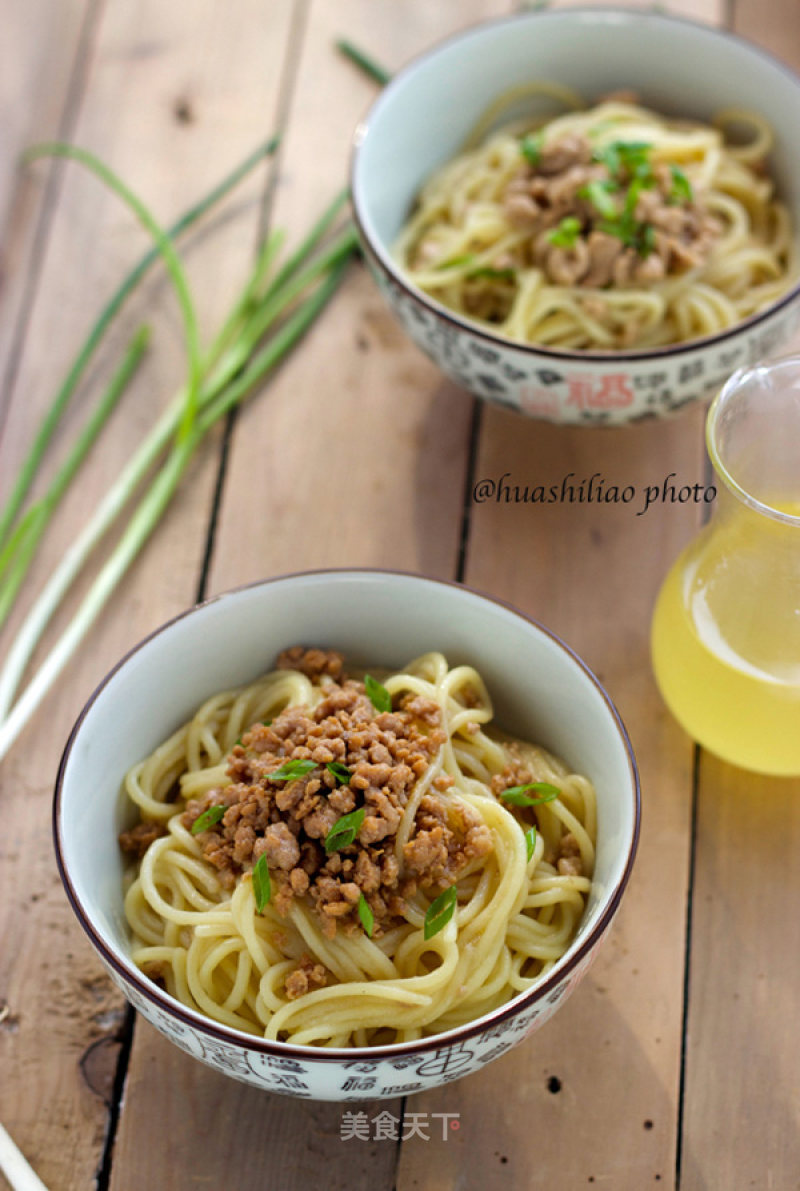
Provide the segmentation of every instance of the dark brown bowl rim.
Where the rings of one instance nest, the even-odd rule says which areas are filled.
[[[390,568],[344,567],[291,572],[243,584],[216,594],[167,620],[132,646],[103,678],[86,701],[68,737],[57,771],[52,810],[52,827],[57,866],[69,902],[87,936],[105,963],[155,1006],[193,1030],[242,1048],[277,1057],[337,1064],[360,1055],[364,1061],[396,1058],[450,1046],[471,1038],[541,1001],[590,954],[609,926],[617,910],[632,869],[639,842],[641,811],[641,797],[638,771],[630,739],[614,703],[592,670],[559,636],[509,602],[462,583]],[[347,575],[392,576],[444,587],[454,587],[513,613],[557,644],[585,674],[604,700],[625,749],[634,798],[633,827],[625,864],[617,884],[607,896],[607,904],[592,929],[560,968],[533,988],[471,1023],[415,1041],[365,1048],[332,1048],[295,1045],[289,1042],[277,1042],[227,1027],[190,1010],[145,977],[129,960],[125,962],[101,937],[75,891],[63,856],[61,836],[62,789],[69,757],[86,716],[111,679],[145,646],[180,621],[213,604],[242,592],[272,584],[313,577],[332,577]]]
[[[411,299],[454,328],[471,334],[492,346],[554,361],[607,363],[655,361],[706,349],[739,336],[773,317],[800,297],[800,279],[784,294],[763,310],[715,334],[661,347],[602,352],[559,349],[513,340],[492,332],[450,310],[406,280],[382,245],[366,228],[357,196],[355,177],[361,148],[369,133],[372,113],[382,99],[383,91],[372,103],[356,129],[351,147],[350,190],[353,218],[361,242],[383,273]],[[609,15],[636,22],[687,26],[706,36],[734,42],[744,50],[760,58],[795,84],[800,101],[800,75],[768,51],[732,31],[705,24],[680,15],[653,11],[608,6],[529,10],[475,23],[443,39],[408,61],[386,85],[387,89],[410,74],[426,61],[451,45],[482,33],[486,29],[507,24],[570,17],[605,17]]]

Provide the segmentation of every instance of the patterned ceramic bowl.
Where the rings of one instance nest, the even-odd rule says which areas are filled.
[[[610,700],[586,666],[556,637],[512,608],[457,585],[393,572],[333,571],[287,576],[229,592],[185,613],[152,634],[117,665],[90,699],[71,735],[60,766],[54,802],[55,844],[61,875],[73,909],[107,969],[126,997],[155,1027],[185,1051],[226,1074],[271,1091],[318,1099],[354,1100],[414,1093],[476,1071],[539,1028],[559,1007],[587,969],[617,909],[633,863],[639,828],[639,792],[635,763],[625,731]],[[120,793],[124,773],[188,718],[205,696],[251,680],[270,667],[280,649],[297,642],[325,642],[354,658],[398,666],[430,648],[443,651],[452,665],[468,661],[480,670],[494,699],[497,722],[518,735],[541,741],[594,781],[599,799],[596,866],[588,906],[576,936],[566,953],[541,983],[486,1016],[460,1028],[419,1041],[360,1050],[318,1048],[268,1041],[218,1024],[180,1004],[133,966],[123,908],[123,863],[117,833],[130,822]]]
[[[800,320],[800,284],[762,312],[724,332],[673,347],[600,353],[558,350],[515,344],[452,312],[409,283],[393,256],[393,248],[424,180],[455,155],[492,101],[514,86],[537,80],[558,81],[590,99],[620,88],[633,89],[645,104],[662,113],[708,119],[723,108],[749,108],[770,121],[777,137],[772,168],[780,192],[800,230],[800,138],[796,116],[800,103],[800,79],[775,59],[734,35],[651,11],[560,9],[528,12],[478,26],[453,37],[411,63],[386,86],[356,134],[352,173],[352,200],[366,260],[383,295],[411,338],[455,381],[479,397],[545,420],[562,423],[617,424],[665,414],[698,398],[709,397],[735,369],[770,355],[792,334]]]

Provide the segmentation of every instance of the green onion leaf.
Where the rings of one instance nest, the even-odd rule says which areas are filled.
[[[642,190],[652,187],[653,181],[637,177],[631,183],[627,192],[624,210],[624,215],[635,221],[635,208]]]
[[[604,221],[599,224],[599,230],[619,238],[627,247],[636,247],[638,232],[643,225],[638,223],[630,214],[624,213],[617,221]]]
[[[374,915],[363,893],[362,893],[357,904],[358,915],[365,932],[368,937],[372,937],[374,925]]]
[[[380,712],[388,712],[392,710],[392,703],[391,696],[385,686],[367,674],[364,680],[366,692],[376,710]]]
[[[435,266],[436,270],[442,270],[470,265],[476,259],[474,253],[468,253],[448,258]]]
[[[348,58],[370,78],[379,84],[384,85],[390,81],[391,75],[385,68],[348,40],[341,39],[336,42],[336,47],[344,56]]]
[[[625,142],[617,142],[617,150],[624,165],[634,174],[642,165],[649,165],[648,156],[653,147],[649,142]]]
[[[152,247],[140,260],[115,293],[99,316],[67,374],[50,409],[43,421],[0,518],[0,542],[4,541],[7,531],[14,522],[40,464],[47,445],[91,358],[98,346],[106,329],[126,299],[150,266],[160,256],[159,247]],[[168,229],[168,235],[174,239],[189,227],[243,178],[267,155],[275,153],[279,138],[273,137],[259,148],[210,192],[184,214]]]
[[[604,164],[608,170],[612,178],[617,178],[620,171],[621,163],[616,141],[610,144],[594,150],[592,156],[594,161]]]
[[[670,203],[691,202],[693,198],[692,188],[688,178],[684,172],[677,166],[671,164],[670,169],[672,177],[672,185],[669,196]]]
[[[365,817],[366,809],[362,807],[341,817],[334,825],[328,834],[324,842],[325,850],[327,854],[341,850],[353,843]]]
[[[259,857],[252,871],[252,881],[257,910],[260,915],[271,898],[271,884],[266,856],[263,852]]]
[[[640,255],[644,258],[648,257],[655,249],[656,244],[654,226],[648,223],[641,226],[640,236],[637,245],[637,249]]]
[[[531,826],[526,830],[525,835],[527,861],[530,861],[534,853],[536,841],[536,830],[535,826]]]
[[[450,920],[454,914],[457,901],[457,886],[452,885],[435,899],[430,905],[426,913],[424,923],[424,936],[425,940],[432,938],[442,930]]]
[[[549,242],[558,247],[573,248],[581,232],[581,223],[575,216],[567,216],[560,221],[556,228],[549,232],[547,238]]]
[[[481,279],[485,278],[495,280],[514,281],[516,276],[514,268],[495,268],[488,266],[484,266],[471,271],[467,275],[467,280]]]
[[[527,162],[534,167],[538,165],[540,159],[543,142],[543,132],[533,134],[529,134],[523,137],[520,143],[520,152]]]
[[[651,144],[644,142],[635,142],[615,141],[594,151],[592,159],[605,164],[612,178],[618,178],[624,169],[631,177],[640,177],[648,175],[652,172],[648,156],[652,148]]]
[[[276,770],[266,775],[269,781],[284,781],[295,780],[304,776],[316,768],[316,763],[310,760],[300,759],[294,759],[286,762]]]
[[[561,790],[548,782],[533,782],[507,789],[500,794],[501,799],[515,806],[528,807],[552,801],[560,796]],[[535,796],[531,796],[527,791],[535,791]]]
[[[197,835],[209,829],[222,819],[227,809],[226,805],[219,804],[211,806],[199,815],[192,825],[191,830],[191,835]]]
[[[43,588],[21,625],[0,669],[0,757],[4,756],[81,642],[155,528],[176,491],[201,440],[217,422],[245,400],[297,344],[338,288],[359,241],[351,221],[318,252],[314,251],[344,203],[346,192],[342,189],[261,295],[253,283],[264,281],[264,269],[274,237],[267,237],[254,271],[234,305],[235,327],[229,317],[211,349],[202,359],[202,384],[196,392],[192,374],[126,464]],[[150,478],[127,524],[70,621],[18,699],[13,702],[25,670],[44,631],[74,580],[82,571],[96,545],[131,500],[148,474]],[[158,469],[156,464],[166,447],[169,451]]]
[[[331,762],[326,764],[327,769],[336,779],[340,784],[348,784],[352,775],[350,768],[339,762]]]
[[[594,180],[579,189],[577,193],[579,197],[588,199],[604,218],[614,220],[618,214],[616,205],[609,192],[618,188],[615,181],[610,180]]]

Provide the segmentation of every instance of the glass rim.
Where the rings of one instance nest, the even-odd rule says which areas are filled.
[[[775,359],[764,363],[746,366],[734,372],[718,391],[710,405],[706,418],[705,431],[706,447],[715,472],[733,495],[749,508],[773,520],[800,529],[800,512],[796,515],[784,511],[755,496],[739,483],[723,461],[716,440],[716,431],[721,414],[734,394],[746,379],[755,373],[763,371],[771,372],[789,364],[795,364],[800,372],[800,354]]]

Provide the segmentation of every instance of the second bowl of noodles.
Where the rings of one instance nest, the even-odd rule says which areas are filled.
[[[354,209],[368,262],[382,292],[412,338],[455,380],[479,396],[549,421],[615,424],[670,412],[690,401],[710,395],[735,368],[771,354],[793,332],[798,320],[797,234],[800,227],[800,140],[792,114],[800,100],[800,81],[788,68],[740,38],[651,11],[570,10],[525,13],[469,29],[422,56],[399,73],[382,93],[356,135],[352,182]]]
[[[196,1058],[263,1088],[316,1098],[355,1099],[415,1092],[476,1070],[545,1023],[584,974],[615,913],[632,865],[638,833],[638,785],[631,747],[611,702],[589,671],[562,642],[516,611],[459,586],[396,573],[343,571],[290,576],[225,594],[161,628],[119,664],[87,705],[63,756],[55,802],[56,848],[64,883],[78,919],[125,996],[165,1035]]]

